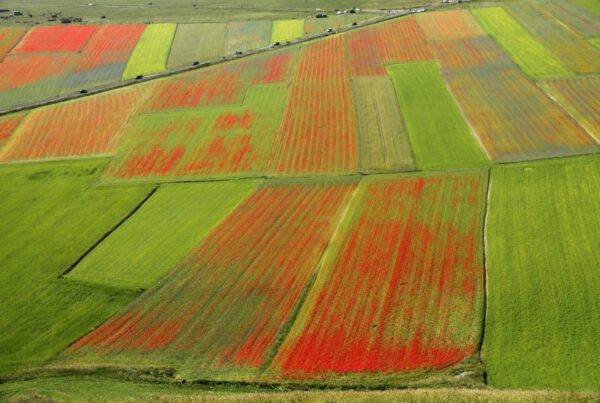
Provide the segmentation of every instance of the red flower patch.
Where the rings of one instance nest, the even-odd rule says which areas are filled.
[[[12,51],[13,54],[40,52],[50,52],[79,51],[83,48],[94,31],[98,27],[94,25],[74,25],[72,26],[44,26],[32,28]]]

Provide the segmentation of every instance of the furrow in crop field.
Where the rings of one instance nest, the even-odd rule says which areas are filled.
[[[273,28],[271,34],[271,39],[270,43],[278,42],[282,43],[288,40],[294,40],[292,39],[302,38],[304,35],[304,19],[293,19],[289,20],[273,20]]]
[[[28,28],[22,27],[15,28],[12,27],[8,28],[0,28],[0,63],[5,57],[13,48],[20,40],[23,36],[27,32]]]
[[[444,76],[452,92],[488,153],[494,160],[506,162],[535,158],[542,158],[587,153],[598,150],[598,144],[571,116],[525,76],[503,53],[499,46],[486,36],[452,41],[441,41],[433,43],[433,48],[438,56]]]
[[[395,63],[409,61],[420,61],[432,59],[425,36],[414,18],[404,18],[353,31],[348,34],[348,46],[350,50],[350,60],[351,72],[354,76],[373,75],[381,75],[385,74],[384,64]]]
[[[41,52],[51,52],[80,51],[86,44],[90,37],[98,27],[94,25],[75,25],[71,26],[43,26],[31,28],[19,43],[14,48],[11,53],[15,54]]]
[[[355,118],[351,85],[349,75],[345,36],[339,35],[305,46],[302,50],[284,117],[273,147],[268,166],[268,172],[278,174],[327,174],[339,172],[354,172],[357,166],[357,152]]]
[[[252,20],[250,21],[232,21],[228,22],[225,34],[225,54],[231,54],[238,50],[242,51],[264,47],[268,45],[271,37],[272,23],[270,20]]]
[[[162,24],[151,24],[146,27],[130,57],[126,67],[123,73],[123,80],[131,79],[139,75],[150,74],[160,72],[166,69],[166,65],[170,50],[171,45],[175,32],[176,24],[160,23]]]
[[[37,366],[50,359],[93,326],[106,320],[134,297],[135,293],[103,287],[93,287],[56,278],[95,242],[131,211],[151,190],[147,187],[95,187],[91,185],[107,160],[97,160],[0,165],[0,197],[2,204],[0,211],[0,259],[2,266],[0,273],[0,298],[2,302],[2,314],[0,318],[0,372],[4,374],[25,367]]]
[[[389,102],[396,97],[393,85],[389,77],[385,76],[375,76],[373,77],[352,77],[352,86],[357,114],[358,145],[359,153],[359,167],[361,172],[395,170],[403,169],[407,170],[416,168],[412,150],[397,102]]]
[[[492,8],[478,8],[471,11],[483,27],[506,51],[520,67],[525,73],[531,76],[539,76],[562,75],[570,73],[561,64],[549,50],[538,41],[526,30],[521,26],[501,7],[496,7]]]
[[[178,24],[168,61],[168,67],[171,68],[177,67],[192,63],[194,61],[201,61],[223,56],[225,53],[225,37],[226,23],[195,23],[193,24]]]
[[[107,362],[149,358],[154,362],[179,357],[186,360],[185,369],[193,372],[208,368],[213,368],[213,377],[228,369],[258,369],[265,359],[282,325],[286,322],[323,252],[340,214],[353,191],[354,184],[303,184],[266,186],[258,190],[245,201],[205,238],[175,269],[166,279],[104,324],[72,345],[65,354],[65,358],[77,361],[93,360]]]
[[[295,55],[295,50],[285,50],[238,61],[209,69],[183,74],[157,82],[155,91],[148,101],[145,110],[162,110],[226,104],[241,104],[244,92],[250,84],[275,83],[286,81]]]
[[[16,114],[0,117],[0,150],[4,145],[8,139],[14,132],[17,127],[24,118],[25,114]]]
[[[16,134],[10,138],[0,154],[0,160],[7,161],[104,154],[114,152],[123,129],[131,115],[135,114],[145,97],[147,87],[138,86],[65,103],[36,109],[28,114],[22,122]]]
[[[356,372],[395,372],[446,367],[472,355],[477,349],[481,327],[483,288],[483,252],[482,223],[487,180],[484,172],[433,176],[392,176],[366,180],[361,183],[349,213],[342,222],[342,236],[332,243],[323,259],[322,268],[289,334],[274,360],[272,368],[291,378],[309,378]]]
[[[117,287],[134,289],[150,287],[160,278],[167,273],[189,252],[256,187],[257,181],[232,181],[227,182],[163,185],[149,201],[114,233],[113,233],[76,266],[66,278]]]
[[[395,87],[398,101],[404,117],[405,124],[415,156],[416,163],[420,168],[425,169],[459,166],[475,166],[487,164],[488,160],[473,134],[448,90],[441,76],[436,62],[421,62],[392,65],[387,67],[390,76]]]
[[[422,29],[429,40],[449,40],[486,35],[485,33],[473,18],[468,10],[451,10],[453,11],[430,12],[417,15],[417,20]]]
[[[576,119],[594,135],[596,139],[600,139],[600,76],[578,76],[549,80],[541,82],[541,86],[572,114]]]
[[[107,169],[105,176],[127,178],[188,176],[209,177],[259,175],[264,172],[266,162],[282,116],[289,90],[286,84],[263,84],[251,86],[248,90],[243,105],[219,106],[185,110],[142,114],[134,118],[125,133],[121,148],[122,152],[115,157]]]
[[[594,156],[528,164],[508,165],[492,169],[492,176],[488,221],[486,227],[487,250],[486,255],[488,279],[488,308],[483,355],[490,385],[503,388],[536,389],[595,390],[600,383],[600,376],[597,347],[600,330],[600,300],[597,295],[600,284],[600,231],[600,158]]]
[[[561,22],[557,20],[558,16],[552,14],[551,10],[545,8],[545,4],[525,2],[508,3],[506,7],[513,17],[517,20],[535,36],[549,49],[555,54],[563,65],[573,72],[586,74],[600,72],[600,49],[587,42],[584,37],[580,35]]]

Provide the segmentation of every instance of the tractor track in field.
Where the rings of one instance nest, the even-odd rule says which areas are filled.
[[[100,244],[114,232],[130,218],[155,194],[159,187],[158,185],[155,185],[147,195],[123,218],[113,227],[108,231],[101,237],[89,248],[73,263],[62,273],[58,277],[59,279],[63,279],[86,257]]]
[[[165,70],[161,72],[147,75],[140,79],[135,78],[108,84],[93,87],[85,88],[86,93],[80,93],[79,91],[44,99],[34,102],[22,104],[8,109],[0,110],[0,116],[29,110],[62,102],[94,95],[129,86],[204,68],[228,62],[234,60],[245,59],[246,57],[307,42],[341,33],[343,33],[394,19],[403,17],[428,11],[451,6],[454,3],[441,3],[419,7],[417,6],[410,8],[399,10],[387,10],[387,14],[365,21],[358,21],[356,26],[352,25],[344,26],[336,29],[332,27],[332,32],[327,32],[314,34],[288,41],[276,47],[268,46],[261,48],[253,49],[246,51],[241,55],[230,54],[217,58],[202,61],[198,61],[198,65],[191,65]]]

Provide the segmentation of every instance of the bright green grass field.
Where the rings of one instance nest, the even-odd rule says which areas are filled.
[[[486,229],[488,288],[488,313],[486,323],[484,346],[484,360],[488,373],[488,381],[492,386],[506,388],[597,389],[600,384],[600,362],[598,358],[598,338],[600,334],[600,269],[600,157],[594,156],[546,162],[505,166],[492,169],[491,189]]]
[[[196,24],[178,24],[168,61],[168,68],[178,67],[189,64],[196,60],[201,61],[219,57],[224,55],[225,51],[225,37],[226,23],[200,23]]]
[[[280,42],[285,42],[286,40],[290,40],[303,37],[304,35],[304,19],[293,19],[291,20],[277,20],[273,21],[273,26],[271,34],[271,43]]]
[[[506,12],[502,7],[494,7],[492,8],[480,8],[472,9],[472,12],[481,25],[505,50],[524,72],[530,76],[547,76],[568,74],[569,72],[547,48],[535,38]]]
[[[420,62],[418,63],[406,63],[387,66],[386,68],[395,88],[397,97],[416,160],[417,165],[422,169],[432,169],[450,167],[475,166],[484,165],[489,162],[474,136],[442,79],[436,62]]]
[[[230,181],[224,182],[185,184],[168,184],[161,187],[135,214],[88,255],[66,278],[125,288],[145,288],[150,286],[173,267],[189,252],[256,187],[257,181]]]
[[[149,193],[150,187],[90,187],[91,183],[107,161],[98,159],[75,162],[61,162],[9,165],[0,166],[0,197],[2,204],[0,211],[0,302],[0,373],[28,365],[35,365],[50,358],[65,348],[68,344],[105,320],[134,297],[133,293],[106,287],[92,286],[57,278],[100,238],[131,212]]]
[[[596,46],[600,48],[600,37],[596,38],[593,38],[589,39],[589,42]]]
[[[152,24],[147,26],[131,55],[123,74],[122,80],[125,80],[136,77],[138,75],[150,74],[160,72],[166,69],[166,65],[177,24],[163,23],[161,24]]]

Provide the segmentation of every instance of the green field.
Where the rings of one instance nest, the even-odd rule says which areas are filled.
[[[411,148],[398,105],[390,100],[394,100],[395,96],[394,88],[388,76],[375,76],[373,77],[356,77],[351,79],[357,117],[357,125],[359,148],[359,165],[361,171],[410,170],[416,168]]]
[[[600,240],[600,157],[587,157],[534,164],[520,164],[492,169],[486,231],[488,290],[488,312],[485,331],[484,358],[490,385],[503,388],[531,388],[595,390],[600,384],[600,372],[598,368],[597,343],[600,332],[600,302],[597,291],[600,287],[600,248]]]
[[[0,259],[2,266],[0,273],[0,299],[3,303],[0,318],[0,373],[22,367],[35,365],[49,359],[87,331],[105,320],[134,296],[132,292],[68,281],[57,278],[99,239],[135,208],[151,190],[147,187],[125,187],[111,188],[90,186],[107,160],[95,160],[0,166],[2,208],[0,212]]]
[[[268,20],[257,20],[255,21],[232,21],[228,22],[225,34],[225,54],[230,54],[236,51],[244,51],[264,47],[268,45],[271,37],[272,21]]]
[[[504,403],[515,402],[545,402],[592,401],[597,398],[597,394],[580,392],[506,391],[487,389],[458,389],[452,388],[375,391],[293,391],[265,389],[249,386],[188,385],[135,382],[105,377],[81,376],[52,377],[4,383],[0,385],[0,400],[19,401],[44,400],[71,401],[159,401],[164,402],[195,401],[292,402],[310,401],[315,402],[397,402],[420,403],[425,401],[442,403],[479,401]]]
[[[575,2],[584,7],[598,14],[600,14],[600,3],[596,0],[575,0]]]
[[[422,169],[437,169],[446,167],[486,165],[488,161],[455,102],[440,74],[437,63],[433,62],[422,62],[391,65],[386,68],[393,82],[400,107],[418,167]]]
[[[201,61],[219,57],[225,54],[225,35],[226,23],[199,23],[195,24],[178,24],[168,61],[168,67],[173,68],[189,64],[196,60]]]
[[[568,74],[569,72],[546,47],[535,38],[517,22],[502,8],[498,7],[492,8],[477,8],[472,10],[472,12],[482,26],[505,50],[526,74],[533,76],[547,76]]]
[[[271,36],[271,43],[280,42],[285,42],[286,40],[290,40],[303,37],[304,35],[304,19],[293,19],[291,20],[277,20],[273,21],[273,26]]]
[[[175,184],[162,186],[140,209],[136,214],[90,253],[66,278],[73,280],[77,280],[119,288],[146,288],[151,286],[171,269],[209,233],[211,229],[232,211],[256,186],[256,181],[240,181],[199,184]]]
[[[122,80],[132,79],[138,75],[150,74],[160,72],[166,69],[166,65],[176,28],[176,24],[169,24],[165,23],[161,24],[148,25],[144,31],[131,55],[123,74]]]

